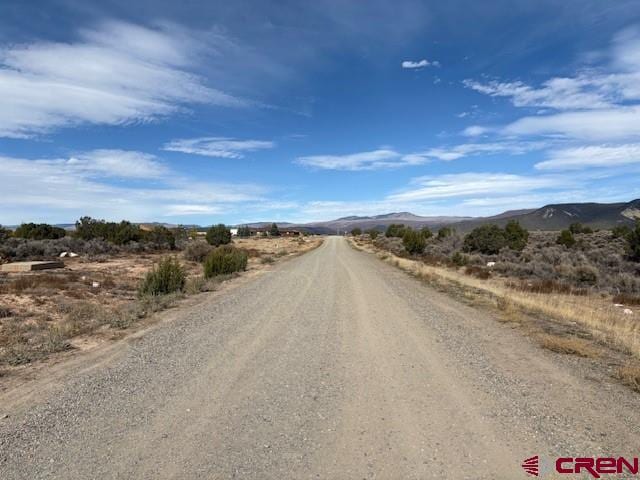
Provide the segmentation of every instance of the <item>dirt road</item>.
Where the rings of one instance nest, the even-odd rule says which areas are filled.
[[[608,455],[637,456],[640,443],[640,396],[611,381],[583,360],[543,351],[507,325],[444,296],[372,256],[351,249],[343,238],[330,238],[319,249],[273,268],[273,272],[205,298],[197,305],[170,313],[177,317],[104,352],[87,355],[20,390],[0,396],[0,479],[195,479],[295,479],[316,478],[339,479],[508,479],[527,478],[519,464],[536,453],[544,457]]]

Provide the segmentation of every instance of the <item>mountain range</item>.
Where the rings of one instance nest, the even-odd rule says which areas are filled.
[[[460,232],[466,232],[480,225],[492,223],[502,226],[512,220],[516,220],[524,227],[531,230],[561,230],[576,222],[595,228],[605,229],[624,224],[632,225],[636,219],[640,219],[640,198],[629,202],[609,203],[581,203],[551,204],[535,209],[524,209],[507,211],[497,215],[486,217],[428,216],[420,216],[407,212],[401,212],[370,216],[350,216],[328,221],[297,224],[279,222],[277,225],[288,228],[297,228],[312,233],[327,234],[348,232],[355,228],[384,230],[391,224],[402,224],[415,228],[427,227],[434,229],[449,225]],[[270,221],[257,224],[249,224],[249,226],[259,226],[270,225]]]
[[[640,198],[628,202],[610,203],[579,203],[551,204],[535,209],[527,209],[506,211],[497,215],[485,217],[445,216],[421,216],[406,212],[399,212],[370,216],[347,216],[333,220],[304,223],[275,222],[281,228],[297,229],[318,234],[331,234],[349,232],[356,227],[363,230],[374,229],[383,231],[391,224],[402,224],[417,229],[426,226],[433,230],[446,226],[450,226],[463,233],[483,224],[493,223],[502,226],[512,220],[516,220],[524,227],[530,230],[559,230],[567,228],[571,223],[579,222],[593,228],[607,229],[622,224],[633,225],[636,220],[640,220]],[[245,224],[253,228],[267,228],[274,222],[266,221]],[[145,229],[158,225],[173,227],[177,225],[155,222],[139,223]],[[58,224],[56,225],[73,231],[75,224]],[[205,226],[189,225],[185,227],[203,230]]]

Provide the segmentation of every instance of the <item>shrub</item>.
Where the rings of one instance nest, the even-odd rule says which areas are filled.
[[[280,232],[278,227],[276,223],[272,223],[271,228],[270,226],[269,234],[272,236],[280,236]]]
[[[380,232],[374,229],[371,229],[366,232],[372,240],[375,240],[378,236]]]
[[[250,237],[251,233],[250,228],[247,226],[245,225],[238,228],[237,235],[242,238],[245,238]]]
[[[631,233],[632,229],[627,225],[621,225],[614,227],[611,231],[613,239],[620,238],[626,239]]]
[[[210,252],[211,252],[213,247],[206,242],[197,240],[192,242],[188,243],[183,252],[183,255],[186,260],[198,262],[203,262]]]
[[[477,227],[464,237],[463,250],[468,252],[477,251],[486,254],[496,254],[507,245],[507,241],[505,231],[495,224],[490,224]]]
[[[147,295],[155,296],[160,295],[164,295],[175,292],[179,292],[184,289],[186,274],[184,270],[177,259],[173,257],[165,257],[150,271],[146,275],[140,287],[139,292],[140,296]]]
[[[562,230],[556,240],[557,245],[558,244],[563,245],[568,248],[570,248],[574,246],[576,242],[572,232],[569,230]]]
[[[481,267],[473,265],[468,265],[465,269],[465,274],[481,279],[485,280],[491,277],[491,273],[487,270]]]
[[[425,240],[428,239],[430,239],[433,235],[433,234],[429,228],[425,226],[420,231],[421,234]]]
[[[426,245],[426,241],[424,237],[421,232],[418,232],[411,229],[406,229],[402,238],[403,244],[406,251],[410,254],[419,254],[423,252]]]
[[[513,220],[508,222],[504,229],[505,233],[505,237],[507,245],[510,249],[518,251],[522,251],[526,247],[529,235],[529,233],[527,230],[520,226],[519,222]]]
[[[58,239],[66,236],[66,231],[62,228],[43,223],[39,224],[31,223],[23,223],[13,232],[13,236],[33,240]]]
[[[155,244],[156,248],[160,248],[173,250],[176,246],[176,238],[173,232],[169,229],[163,226],[155,226],[151,231],[142,231],[142,240],[149,243]]]
[[[469,259],[467,255],[465,255],[460,252],[455,252],[455,253],[451,258],[452,263],[457,266],[464,266],[468,264],[469,263]]]
[[[4,242],[6,240],[10,237],[12,233],[9,229],[2,227],[2,225],[0,225],[0,243]]]
[[[569,230],[572,234],[588,234],[593,233],[593,231],[590,227],[584,226],[580,223],[576,222],[571,224],[570,223]]]
[[[640,220],[638,220],[634,229],[631,231],[627,237],[627,248],[629,255],[630,259],[634,261],[640,261]]]
[[[360,228],[356,227],[351,230],[351,235],[354,236],[360,236],[362,234],[362,230]]]
[[[451,227],[443,227],[438,230],[438,232],[437,236],[438,240],[442,240],[453,235],[455,233],[455,229]]]
[[[208,255],[204,263],[204,274],[207,279],[218,275],[229,274],[239,271],[245,270],[247,265],[248,256],[246,252],[229,245],[225,245],[217,248]]]
[[[385,236],[389,238],[394,237],[401,238],[403,237],[405,232],[405,228],[404,224],[390,224],[387,228],[385,234]]]
[[[229,229],[223,224],[219,224],[209,228],[206,234],[206,241],[211,245],[216,247],[222,245],[229,244],[231,241],[231,233]]]
[[[119,245],[123,245],[132,241],[139,242],[144,234],[138,226],[124,220],[119,223],[113,222],[107,222],[103,220],[97,220],[87,216],[80,218],[76,223],[76,227],[74,235],[78,238],[85,240],[102,239]]]

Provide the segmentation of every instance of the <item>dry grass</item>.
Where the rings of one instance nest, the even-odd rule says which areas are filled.
[[[137,288],[142,278],[162,254],[149,253],[132,255],[113,255],[99,259],[83,257],[65,260],[66,269],[34,273],[19,273],[0,276],[0,367],[20,365],[47,358],[53,353],[75,348],[82,349],[98,344],[97,339],[106,340],[122,336],[118,331],[132,327],[146,317],[175,305],[185,295],[177,294],[138,297]],[[263,238],[233,241],[249,251],[249,270],[265,269],[264,264],[274,262],[277,257],[289,257],[317,247],[323,241],[318,238],[299,239],[289,238]],[[210,280],[204,279],[202,263],[185,259],[182,263],[188,274],[184,292],[189,295],[216,290],[221,283],[238,275],[222,275]],[[201,250],[209,251],[210,247],[204,242],[194,242],[194,246],[186,257],[198,258]]]
[[[640,306],[640,295],[634,295],[621,293],[616,295],[612,299],[613,303],[616,303],[625,305],[629,305]]]
[[[616,307],[606,298],[597,294],[575,295],[563,293],[544,293],[512,288],[507,280],[500,278],[481,279],[467,275],[457,269],[425,264],[421,262],[399,257],[388,252],[382,252],[369,245],[361,248],[372,253],[376,253],[378,257],[418,277],[426,280],[435,286],[443,289],[470,290],[478,292],[496,299],[508,299],[514,307],[524,312],[538,314],[564,323],[580,325],[592,334],[595,338],[640,358],[640,321],[637,314],[625,315],[621,309]]]
[[[636,364],[629,364],[619,368],[615,375],[617,379],[634,390],[640,393],[640,366]]]
[[[572,355],[588,358],[594,358],[598,357],[598,350],[588,341],[575,337],[567,337],[549,334],[540,334],[536,336],[541,347],[554,352],[563,354]]]

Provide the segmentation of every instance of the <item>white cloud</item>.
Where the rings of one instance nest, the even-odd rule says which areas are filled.
[[[542,149],[548,145],[544,142],[493,142],[491,143],[469,143],[445,147],[432,148],[425,151],[412,154],[417,157],[422,157],[425,159],[435,159],[443,161],[451,161],[470,156],[476,155],[506,153],[513,155],[520,155],[535,150]]]
[[[296,163],[310,167],[329,170],[346,170],[350,171],[371,170],[390,168],[396,168],[402,166],[419,163],[424,163],[424,159],[405,156],[391,149],[383,148],[377,150],[344,155],[320,155],[297,157]]]
[[[638,137],[640,133],[640,106],[625,107],[621,106],[613,109],[570,112],[559,113],[554,115],[534,116],[523,117],[500,130],[503,134],[512,135],[541,135],[560,136],[591,141],[615,141]]]
[[[483,94],[495,97],[509,97],[516,107],[538,107],[564,110],[577,109],[593,109],[610,107],[614,100],[610,82],[606,82],[600,77],[590,77],[585,75],[574,78],[553,78],[543,83],[542,87],[534,88],[521,82],[500,82],[494,81],[487,83],[481,83],[469,80],[464,81],[465,86]]]
[[[615,36],[607,56],[608,60],[606,64],[597,69],[584,70],[572,77],[554,77],[544,82],[538,87],[530,86],[521,81],[509,82],[492,81],[484,83],[470,80],[463,82],[467,87],[489,96],[509,98],[515,107],[539,108],[543,110],[517,120],[503,127],[494,127],[475,125],[464,130],[464,135],[475,136],[495,132],[511,136],[524,136],[539,135],[577,139],[593,142],[615,142],[636,139],[640,136],[640,53],[640,29],[628,29]]]
[[[252,184],[232,184],[202,181],[182,176],[170,170],[154,157],[140,152],[121,152],[110,150],[99,150],[75,155],[70,159],[46,159],[38,160],[4,157],[0,157],[0,169],[3,179],[3,187],[0,193],[0,201],[4,207],[1,222],[10,224],[33,220],[56,222],[70,221],[83,215],[88,215],[110,219],[125,218],[136,221],[147,221],[161,216],[227,213],[241,207],[248,208],[253,203],[259,204],[265,201],[266,188]],[[155,180],[149,186],[139,187],[139,180],[143,178],[150,178]],[[142,162],[137,166],[126,166],[126,160]],[[148,168],[146,175],[140,168]],[[124,162],[112,160],[120,157]]]
[[[58,161],[38,161],[42,163],[57,166],[67,171],[72,170],[77,173],[83,173],[96,176],[145,179],[158,178],[167,175],[170,170],[158,158],[153,155],[135,151],[128,151],[108,149],[100,149],[78,154],[66,160]]]
[[[611,167],[634,164],[640,163],[640,144],[623,144],[625,145],[609,146],[604,145],[596,146],[587,146],[562,149],[550,152],[550,159],[535,164],[535,168],[539,170],[576,170],[594,167]]]
[[[420,151],[403,154],[391,148],[381,148],[377,150],[344,155],[320,155],[297,157],[296,163],[317,169],[354,171],[373,170],[397,168],[424,164],[434,160],[445,161],[450,161],[474,155],[506,153],[517,155],[544,148],[548,145],[544,142],[511,142],[473,143],[460,144],[452,146],[438,147]]]
[[[228,158],[243,158],[245,153],[260,150],[275,148],[275,143],[271,141],[251,140],[240,140],[222,137],[201,137],[203,138],[185,139],[174,140],[164,145],[163,149],[167,151],[172,151],[213,157]]]
[[[462,132],[464,136],[475,137],[483,135],[490,132],[492,130],[488,127],[475,125],[465,128]]]
[[[175,205],[168,205],[165,215],[166,216],[199,215],[204,215],[221,213],[224,210],[219,206],[212,205],[190,204],[177,204]]]
[[[440,63],[437,61],[428,61],[427,59],[423,59],[418,61],[403,61],[401,64],[402,68],[407,69],[417,69],[424,68],[430,66],[439,67]]]
[[[481,195],[489,195],[495,197],[505,196],[539,190],[557,188],[566,188],[569,182],[566,177],[550,176],[530,176],[500,173],[463,173],[461,174],[449,174],[434,176],[419,177],[412,182],[417,186],[405,191],[390,195],[387,199],[393,201],[415,202],[419,201],[471,197]]]
[[[117,125],[155,120],[159,117],[177,112],[186,104],[203,103],[227,106],[241,106],[244,102],[230,95],[205,85],[202,79],[191,71],[205,46],[197,40],[175,27],[165,26],[154,29],[117,22],[105,22],[96,29],[80,31],[78,41],[70,43],[41,42],[25,45],[10,45],[0,49],[0,137],[27,137],[47,132],[56,128],[81,124],[96,124]]]

